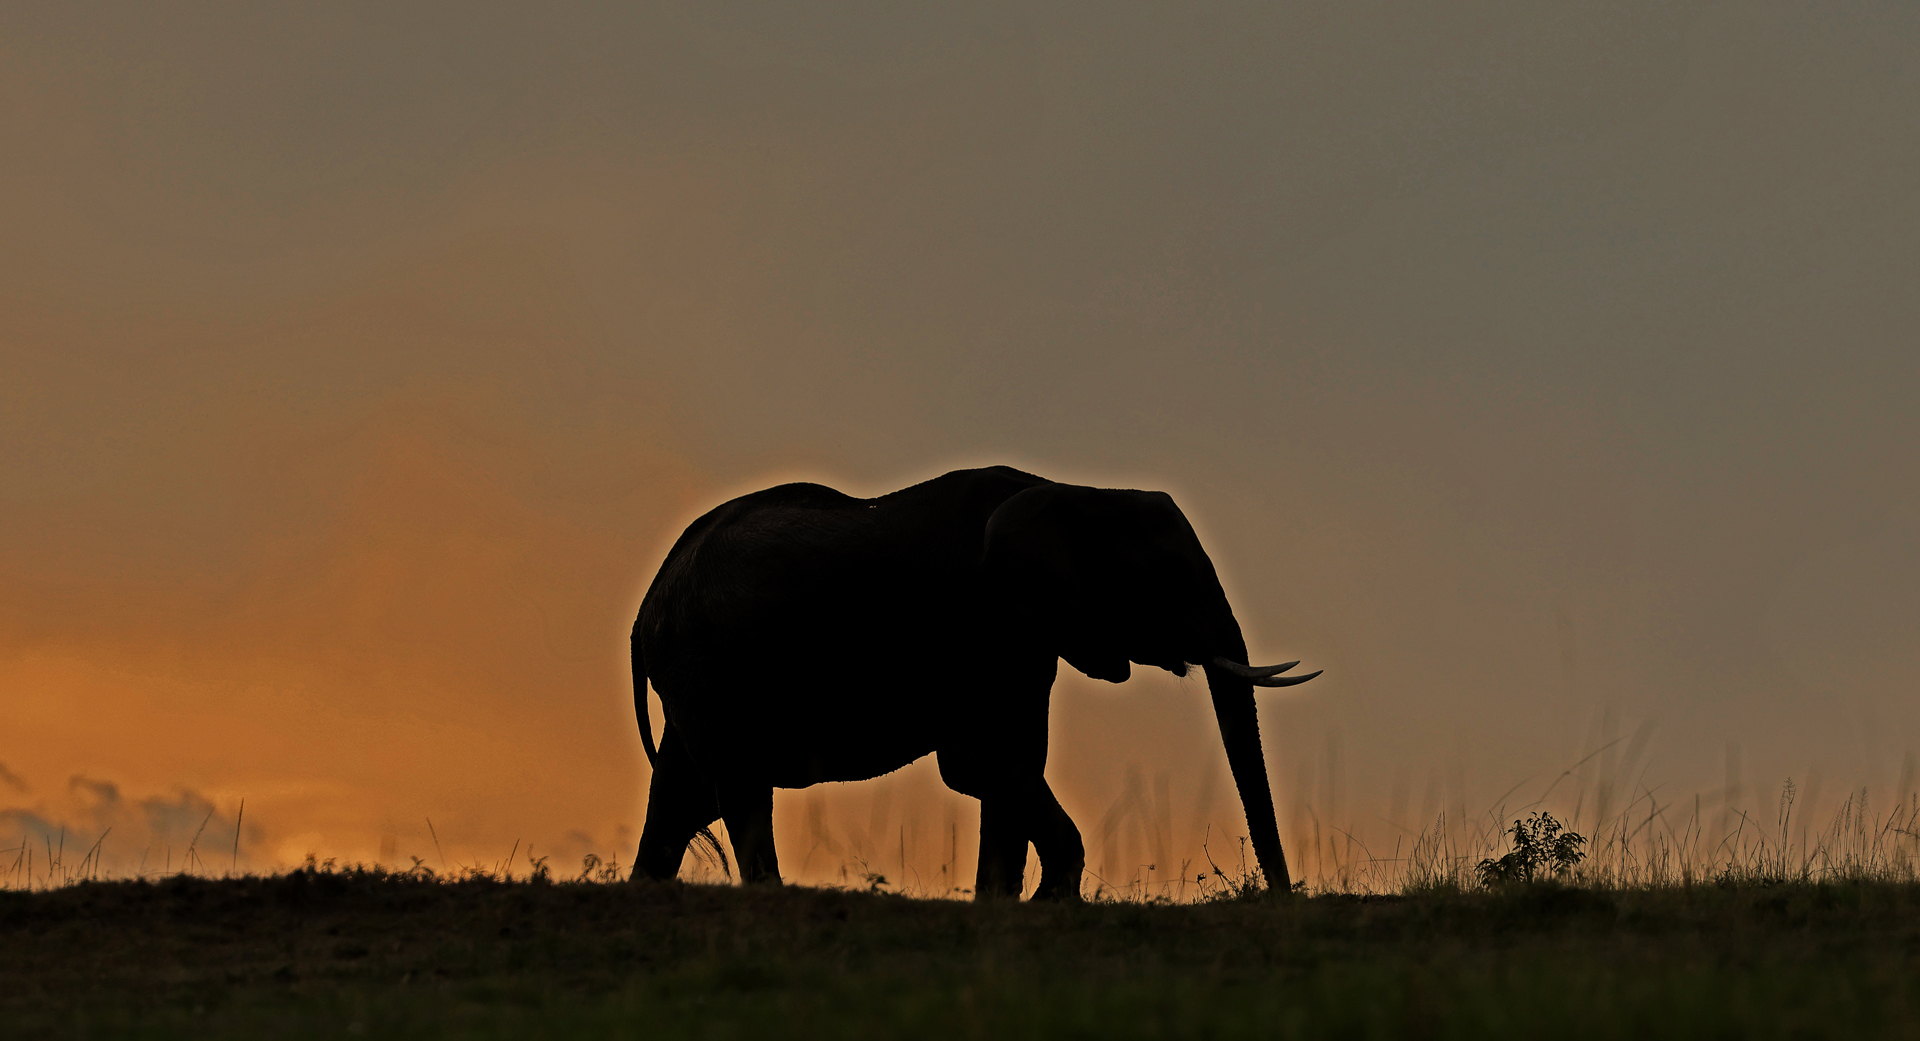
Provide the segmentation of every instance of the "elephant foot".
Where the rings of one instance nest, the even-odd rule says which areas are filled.
[[[1078,880],[1070,884],[1062,881],[1048,879],[1043,877],[1030,900],[1037,902],[1047,902],[1075,904],[1084,902]]]

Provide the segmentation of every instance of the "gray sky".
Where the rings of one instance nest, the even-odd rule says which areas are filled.
[[[1914,493],[1920,280],[1920,12],[1908,4],[1413,4],[1337,4],[367,4],[298,11],[244,4],[7,6],[0,19],[0,549],[1,760],[34,788],[14,801],[52,816],[72,774],[259,805],[261,858],[412,842],[409,820],[457,821],[477,851],[523,838],[612,852],[638,824],[643,779],[624,682],[623,635],[645,582],[678,527],[726,495],[798,476],[874,494],[962,465],[1004,461],[1064,480],[1171,490],[1204,534],[1260,657],[1305,659],[1327,676],[1262,704],[1283,816],[1333,815],[1376,844],[1432,806],[1483,806],[1517,783],[1529,799],[1592,748],[1650,727],[1635,762],[1663,800],[1724,789],[1729,743],[1740,747],[1741,805],[1766,811],[1785,776],[1895,795],[1920,735],[1920,530]],[[1062,683],[1054,780],[1090,838],[1127,798],[1127,768],[1167,777],[1177,828],[1238,824],[1201,688],[1149,677],[1123,687]],[[965,812],[924,793],[875,808],[871,787],[828,798],[836,828]]]

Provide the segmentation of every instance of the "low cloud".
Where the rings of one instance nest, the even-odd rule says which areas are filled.
[[[242,824],[236,807],[230,811],[198,791],[181,786],[170,793],[129,797],[114,781],[77,775],[69,779],[65,798],[0,808],[0,885],[16,887],[59,883],[86,877],[154,876],[178,872],[211,873],[249,869],[249,852],[261,847],[268,837],[258,824]],[[23,796],[33,790],[24,780],[8,772],[8,785]]]

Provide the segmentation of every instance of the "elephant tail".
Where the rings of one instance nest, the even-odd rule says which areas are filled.
[[[650,767],[657,766],[658,753],[652,731],[648,698],[648,680],[637,622],[630,645],[635,708],[643,746]]]

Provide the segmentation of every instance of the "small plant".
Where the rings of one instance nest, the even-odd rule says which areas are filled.
[[[311,874],[331,874],[337,871],[337,859],[330,857],[322,861],[317,860],[317,855],[313,852],[308,852],[305,856],[303,865],[295,871]]]
[[[1580,848],[1588,842],[1583,836],[1564,829],[1562,824],[1549,814],[1537,812],[1525,820],[1515,820],[1511,830],[1512,850],[1497,859],[1484,859],[1475,868],[1482,884],[1491,887],[1512,883],[1528,883],[1549,878],[1559,878],[1567,874],[1586,857]]]
[[[1239,838],[1239,860],[1237,877],[1229,875],[1213,859],[1208,848],[1210,827],[1202,843],[1203,856],[1208,860],[1211,877],[1207,873],[1197,874],[1195,881],[1201,892],[1200,899],[1206,902],[1252,901],[1262,898],[1268,891],[1262,877],[1255,868],[1249,868],[1246,857],[1246,837]],[[1304,881],[1293,886],[1294,892],[1304,892]]]

